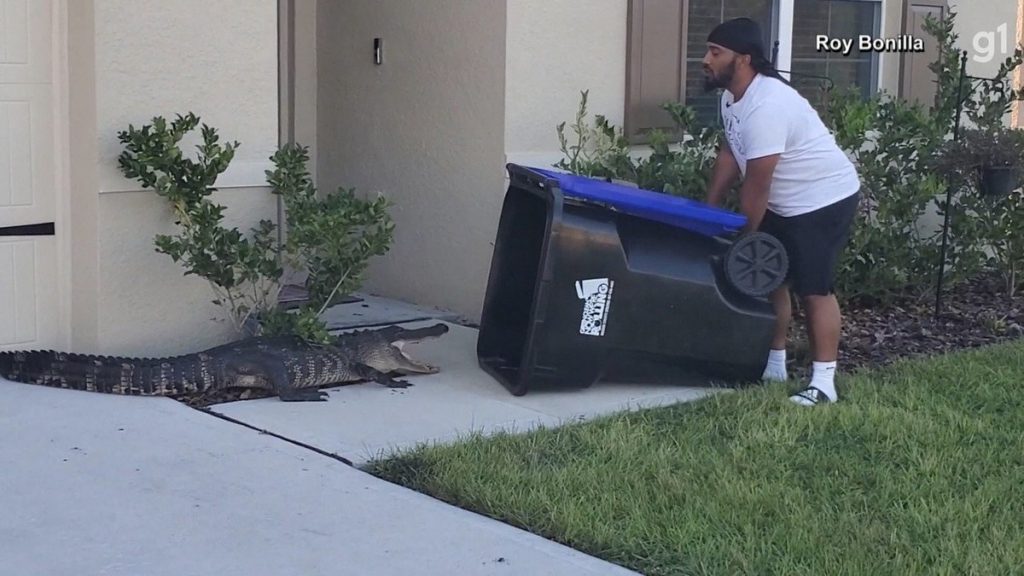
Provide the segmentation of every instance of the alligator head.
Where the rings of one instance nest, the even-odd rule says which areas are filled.
[[[385,373],[414,374],[431,374],[439,372],[439,368],[413,359],[404,349],[407,345],[418,343],[427,339],[440,337],[449,331],[449,327],[443,323],[438,323],[431,326],[420,328],[405,328],[398,326],[391,326],[381,329],[342,334],[337,337],[339,348],[350,348],[354,360]]]

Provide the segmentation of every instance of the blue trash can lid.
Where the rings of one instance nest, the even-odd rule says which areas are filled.
[[[556,180],[564,196],[603,203],[628,214],[657,221],[710,236],[727,234],[740,230],[748,221],[745,216],[732,211],[714,207],[701,202],[660,192],[636,188],[599,179],[543,169],[530,167],[527,169]]]

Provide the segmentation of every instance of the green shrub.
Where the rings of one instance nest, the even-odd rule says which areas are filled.
[[[823,117],[841,147],[856,164],[862,183],[862,203],[847,246],[837,267],[837,290],[844,301],[887,303],[899,295],[931,296],[938,271],[942,239],[941,229],[925,228],[922,222],[932,209],[943,219],[947,187],[953,187],[944,284],[948,286],[967,280],[989,265],[1003,271],[1010,292],[1019,284],[1019,272],[1024,266],[1024,223],[1019,192],[999,203],[980,197],[971,181],[951,173],[957,163],[972,158],[991,163],[996,157],[1019,156],[1018,148],[995,141],[1000,148],[984,153],[970,143],[949,157],[958,99],[963,97],[962,124],[973,126],[988,138],[1004,135],[1003,119],[1013,101],[1024,98],[1024,92],[1011,86],[1012,73],[1023,62],[1020,48],[1002,64],[994,79],[967,83],[958,91],[960,59],[954,30],[955,12],[943,20],[927,17],[924,29],[938,41],[941,57],[930,66],[938,81],[935,101],[928,107],[882,93],[865,100],[856,90],[827,92]],[[651,152],[640,160],[620,131],[600,115],[590,127],[586,122],[586,90],[573,127],[578,139],[571,147],[564,135],[565,122],[557,126],[564,159],[554,166],[579,174],[632,181],[641,187],[703,200],[713,165],[720,130],[704,129],[670,146],[669,137],[656,132],[651,139]],[[679,103],[666,103],[682,135],[692,133],[694,111]],[[736,210],[735,192],[726,207]],[[1016,141],[1021,131],[1014,130],[1010,141]]]
[[[672,101],[662,106],[671,116],[680,138],[674,140],[665,132],[657,130],[651,132],[648,153],[634,151],[620,128],[611,125],[604,115],[595,115],[591,126],[587,121],[587,103],[589,91],[583,90],[576,117],[571,127],[576,138],[571,144],[565,134],[566,122],[559,124],[557,130],[563,158],[553,166],[580,175],[632,182],[642,188],[699,200],[704,200],[710,169],[714,166],[721,130],[706,127],[694,132],[696,117],[693,109]]]
[[[924,28],[939,41],[942,57],[929,67],[939,78],[934,112],[949,138],[953,137],[958,97],[963,99],[958,142],[946,141],[936,155],[933,170],[940,174],[953,191],[949,217],[950,223],[949,260],[955,281],[971,276],[986,267],[999,271],[1005,277],[1007,293],[1013,294],[1018,283],[1017,274],[1024,262],[1021,237],[1024,221],[1019,202],[1019,190],[1008,198],[994,199],[983,197],[979,192],[978,169],[987,166],[1024,164],[1024,131],[1006,128],[1003,120],[1011,110],[1013,102],[1024,99],[1024,89],[1013,87],[1013,74],[1024,62],[1024,51],[1018,46],[1012,56],[1005,58],[993,78],[968,78],[960,85],[961,54],[956,48],[958,37],[953,30],[956,14],[951,12],[948,19],[940,21],[928,16]],[[944,195],[938,205],[939,214],[944,216],[947,209]]]
[[[634,159],[630,157],[630,147],[621,130],[611,125],[604,115],[595,115],[592,126],[587,123],[588,112],[587,107],[589,91],[585,90],[581,92],[581,98],[575,119],[571,127],[575,135],[574,140],[571,144],[565,133],[566,122],[560,123],[556,129],[564,158],[553,166],[575,174],[589,177],[635,181]]]
[[[187,158],[179,146],[182,139],[199,125],[200,118],[190,112],[168,123],[163,117],[155,117],[151,124],[119,132],[118,136],[125,149],[118,158],[123,175],[139,180],[144,188],[151,189],[168,201],[179,229],[178,234],[155,236],[156,249],[182,264],[186,274],[206,279],[215,295],[214,303],[224,308],[237,334],[265,334],[294,333],[312,341],[327,342],[329,335],[319,313],[355,288],[368,258],[386,252],[391,241],[393,225],[387,212],[388,202],[381,197],[373,201],[358,200],[348,189],[319,200],[305,171],[306,151],[299,146],[286,146],[271,157],[278,169],[266,172],[274,193],[282,196],[288,218],[289,238],[282,246],[276,239],[277,224],[263,218],[247,237],[237,229],[222,226],[224,208],[210,200],[218,176],[226,170],[240,143],[221,144],[216,129],[203,124],[196,159]],[[310,300],[293,314],[277,307],[286,262],[307,273]]]
[[[855,162],[862,185],[861,210],[851,231],[850,241],[837,264],[837,291],[843,299],[867,302],[886,302],[910,289],[923,296],[937,263],[937,234],[922,230],[919,222],[944,188],[942,179],[927,169],[933,152],[942,142],[941,129],[923,107],[901,99],[880,95],[866,102],[853,92],[835,94],[830,119],[836,138]]]
[[[1024,269],[1024,193],[1020,188],[998,203],[1000,207],[991,218],[983,219],[989,224],[986,234],[992,254],[991,262],[1001,273],[1007,295],[1013,297],[1022,284],[1021,274]]]
[[[274,194],[284,198],[288,236],[283,253],[294,268],[308,272],[305,286],[309,294],[309,305],[320,313],[327,307],[335,304],[358,288],[371,258],[387,253],[393,238],[394,224],[387,212],[392,203],[380,196],[372,200],[359,199],[354,189],[340,188],[334,193],[319,199],[307,168],[308,148],[288,143],[271,157],[277,169],[267,172],[268,181]]]

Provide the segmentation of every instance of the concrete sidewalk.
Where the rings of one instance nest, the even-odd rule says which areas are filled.
[[[676,384],[641,384],[600,382],[586,389],[536,390],[517,398],[478,366],[476,355],[477,330],[448,322],[450,332],[438,339],[407,346],[406,350],[416,359],[441,367],[438,374],[402,377],[414,385],[408,389],[389,389],[371,381],[326,389],[330,396],[326,402],[286,403],[272,397],[211,406],[211,410],[254,427],[312,446],[343,458],[359,467],[374,458],[422,443],[448,443],[474,432],[489,434],[501,431],[523,432],[542,425],[550,427],[612,414],[624,410],[659,406],[695,400],[726,389],[707,388],[698,378],[691,377]],[[413,327],[433,324],[438,320],[423,320],[398,324]]]
[[[0,536],[0,563],[5,574],[138,576],[373,575],[622,575],[634,573],[498,522],[462,510],[370,476],[336,460],[187,407],[170,399],[115,396],[48,388],[0,381]]]
[[[287,403],[271,398],[221,404],[208,415],[170,399],[106,395],[0,381],[0,539],[0,563],[4,573],[37,575],[94,574],[121,576],[373,574],[378,575],[625,575],[633,572],[371,476],[340,460],[359,465],[372,458],[424,442],[448,442],[470,432],[522,431],[541,425],[552,426],[629,409],[695,400],[717,391],[696,380],[668,385],[637,385],[602,382],[588,389],[534,391],[516,398],[477,366],[475,329],[451,323],[452,316],[385,299],[365,297],[358,302],[336,307],[324,314],[333,330],[396,322],[415,327],[446,320],[452,330],[440,339],[408,347],[413,357],[442,367],[439,374],[409,377],[413,388],[392,390],[371,382],[333,388],[327,402]]]

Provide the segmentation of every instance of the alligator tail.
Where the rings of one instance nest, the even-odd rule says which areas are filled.
[[[184,356],[175,358],[155,359],[130,358],[68,353],[49,350],[0,352],[0,377],[17,382],[78,390],[124,395],[170,396],[176,394],[200,391],[211,384],[210,375],[201,367],[197,357]]]

